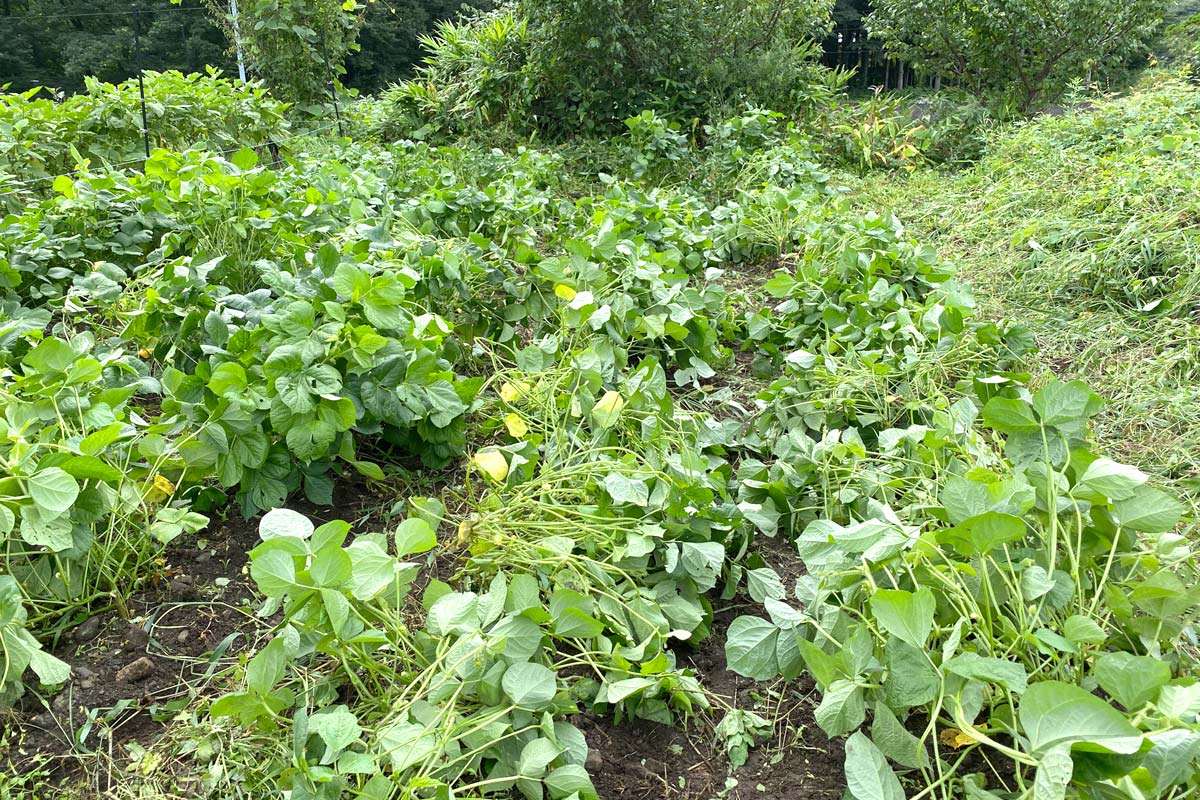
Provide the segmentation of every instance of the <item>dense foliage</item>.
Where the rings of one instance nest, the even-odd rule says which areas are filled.
[[[1110,0],[1072,0],[1051,3],[965,2],[958,0],[874,0],[867,22],[872,36],[883,40],[888,53],[909,62],[923,74],[940,76],[968,89],[995,93],[1024,112],[1036,111],[1061,96],[1071,81],[1098,78],[1133,55],[1143,51],[1169,4],[1161,0],[1136,0],[1127,3]]]
[[[140,86],[135,79],[114,85],[88,78],[85,92],[58,102],[38,87],[19,94],[0,94],[0,191],[10,182],[49,185],[54,178],[86,164],[129,164],[145,158]],[[287,135],[288,125],[284,117],[285,105],[270,99],[260,84],[239,85],[215,72],[187,75],[172,71],[161,73],[148,72],[144,77],[148,135],[152,146],[181,150],[194,146],[229,152],[248,146],[261,146]],[[0,195],[0,208],[19,203],[18,195]]]
[[[691,101],[672,94],[624,119],[615,140],[554,149],[296,137],[278,159],[248,147],[183,148],[195,137],[241,145],[242,127],[276,125],[282,108],[253,87],[235,92],[217,79],[164,74],[183,122],[136,170],[105,165],[97,127],[129,102],[128,87],[105,87],[61,106],[23,95],[5,96],[5,143],[15,174],[40,176],[74,147],[69,175],[9,183],[0,234],[0,701],[51,693],[75,680],[54,640],[107,604],[123,610],[138,587],[170,577],[168,544],[191,541],[220,514],[257,520],[258,541],[246,558],[257,605],[161,716],[175,720],[164,738],[131,750],[136,766],[104,773],[124,795],[477,798],[515,793],[530,800],[595,800],[579,713],[676,725],[707,714],[734,767],[771,724],[709,691],[684,656],[719,633],[729,668],[790,698],[802,672],[816,682],[816,726],[845,742],[846,795],[854,800],[1064,800],[1180,798],[1200,792],[1200,703],[1193,649],[1200,606],[1190,511],[1167,482],[1113,458],[1094,432],[1105,402],[1085,384],[1034,372],[1040,343],[1025,322],[990,312],[957,267],[893,214],[859,208],[829,165],[917,167],[939,144],[953,151],[972,121],[946,125],[882,99],[795,117],[751,107],[685,124]],[[985,141],[991,202],[1030,206],[1026,227],[1004,232],[1029,258],[1004,278],[1044,302],[1164,317],[1183,330],[1194,322],[1196,89],[1177,84],[1067,118],[1006,127]],[[385,134],[397,108],[426,139],[537,108],[531,47],[548,21],[502,12],[443,27],[425,77],[370,109]],[[338,483],[387,497],[369,525],[312,521],[288,505],[332,506]],[[1021,175],[1032,159],[1082,187],[1078,195],[1029,193]],[[1142,250],[1120,250],[1129,218],[1142,224]],[[1033,280],[1046,264],[1059,265],[1062,281]],[[91,718],[71,741],[93,747]],[[599,130],[616,110],[588,112]],[[45,130],[31,148],[15,131]],[[1194,375],[1195,350],[1176,365]],[[1086,236],[1071,226],[1093,214]]]
[[[116,84],[136,74],[132,6],[123,0],[53,0],[9,0],[0,7],[0,32],[6,44],[0,51],[0,83],[17,92],[40,86],[71,94],[84,91],[87,76]],[[439,21],[454,17],[465,4],[456,0],[371,0],[364,4],[356,50],[345,52],[343,83],[366,93],[408,77],[423,56],[418,39]],[[212,65],[231,75],[237,72],[227,2],[212,5],[200,0],[146,0],[139,4],[142,68],[157,71],[203,72]],[[304,86],[290,86],[287,91],[328,92],[328,74],[322,61],[319,72],[313,58],[322,57],[316,27],[308,20],[304,34],[266,44],[274,54],[260,76],[272,86],[297,80],[281,73],[280,47],[310,61],[302,76]],[[247,18],[247,40],[254,40],[253,18]],[[253,3],[240,3],[243,15],[254,11]],[[339,29],[336,18],[329,31]],[[485,8],[486,2],[468,4]],[[331,45],[331,58],[338,57]]]
[[[478,123],[504,123],[519,132],[541,131],[560,136],[582,132],[610,133],[620,129],[624,119],[648,107],[677,119],[714,119],[744,104],[768,106],[791,114],[820,104],[840,87],[845,77],[825,71],[813,62],[818,49],[811,43],[828,29],[830,4],[824,0],[747,0],[737,3],[714,3],[692,0],[650,4],[620,0],[587,0],[565,3],[528,1],[455,23],[443,23],[426,43],[431,53],[415,78],[384,93],[381,124],[386,132],[454,132]]]
[[[5,44],[0,50],[0,87],[7,83],[13,92],[40,86],[72,93],[85,91],[87,77],[116,84],[136,74],[132,5],[124,0],[9,0],[0,7],[0,34]],[[161,71],[204,72],[209,65],[228,71],[236,64],[226,53],[227,43],[220,31],[210,23],[199,0],[175,3],[170,0],[147,0],[140,4],[140,31],[143,69]]]

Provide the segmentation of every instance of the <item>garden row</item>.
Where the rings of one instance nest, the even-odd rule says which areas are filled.
[[[889,215],[853,213],[813,159],[807,139],[774,115],[755,111],[708,129],[701,150],[652,113],[632,120],[608,174],[574,175],[570,152],[308,142],[281,165],[261,165],[256,153],[154,152],[141,174],[82,170],[0,221],[0,426],[4,697],[69,681],[68,669],[36,644],[127,594],[153,573],[161,545],[200,530],[228,504],[261,524],[249,567],[274,634],[196,706],[214,737],[257,754],[253,786],[298,797],[471,797],[515,790],[530,798],[591,798],[584,737],[567,719],[581,709],[672,724],[715,704],[677,653],[711,635],[715,610],[739,595],[763,607],[726,631],[729,667],[756,680],[810,672],[822,692],[816,719],[829,736],[847,735],[846,777],[852,797],[1174,797],[1195,788],[1200,754],[1200,689],[1187,674],[1192,550],[1176,527],[1185,509],[1138,470],[1094,453],[1088,428],[1102,401],[1081,383],[1032,382],[1023,367],[1034,341],[1023,325],[977,318],[971,289]],[[326,506],[340,475],[379,481],[419,462],[423,471],[461,470],[461,489],[408,500],[408,518],[386,534],[313,523],[285,507],[297,493]],[[737,350],[748,353],[763,391],[739,414],[719,381]],[[756,553],[762,536],[793,542],[806,575],[789,586]],[[458,556],[449,584],[422,575],[435,548]],[[762,734],[752,718],[733,716],[720,735],[744,742]],[[690,176],[724,175],[718,185],[663,185],[685,163]],[[248,776],[207,772],[207,789],[218,797]],[[737,290],[739,272],[771,272],[764,286]],[[188,771],[212,759],[192,751]]]

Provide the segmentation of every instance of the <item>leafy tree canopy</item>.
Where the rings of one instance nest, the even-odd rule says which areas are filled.
[[[1100,76],[1143,48],[1160,23],[1169,0],[878,0],[866,22],[872,35],[884,41],[887,52],[912,64],[919,72],[951,78],[971,89],[997,93],[1026,113],[1058,98],[1071,80]]]

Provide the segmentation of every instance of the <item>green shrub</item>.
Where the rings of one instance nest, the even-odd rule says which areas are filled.
[[[647,3],[630,0],[572,0],[568,2],[524,1],[508,8],[439,26],[436,36],[424,40],[431,53],[415,79],[387,91],[378,111],[377,131],[386,136],[456,135],[477,126],[505,123],[520,133],[545,132],[556,136],[618,132],[625,120],[648,108],[672,120],[707,119],[742,105],[768,106],[793,114],[825,103],[843,87],[847,74],[822,68],[813,61],[819,49],[810,41],[827,30],[830,4],[825,0],[743,0],[734,4],[695,0]]]
[[[866,22],[872,36],[882,40],[889,55],[907,61],[924,74],[942,76],[969,90],[987,92],[1025,112],[1037,110],[1058,99],[1072,80],[1103,77],[1106,72],[1120,66],[1125,59],[1142,49],[1161,22],[1166,0],[1078,0],[1044,3],[986,0],[977,3],[960,0],[877,0]]]

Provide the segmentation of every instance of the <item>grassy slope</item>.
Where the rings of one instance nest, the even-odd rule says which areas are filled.
[[[985,313],[1022,320],[1033,328],[1041,349],[1033,371],[1086,380],[1110,401],[1098,430],[1105,450],[1195,488],[1200,488],[1200,277],[1200,88],[1152,72],[1127,95],[1063,117],[1045,117],[994,132],[988,154],[979,164],[957,173],[924,168],[906,176],[878,173],[852,181],[852,202],[865,207],[896,209],[918,237],[934,243],[975,285]]]

